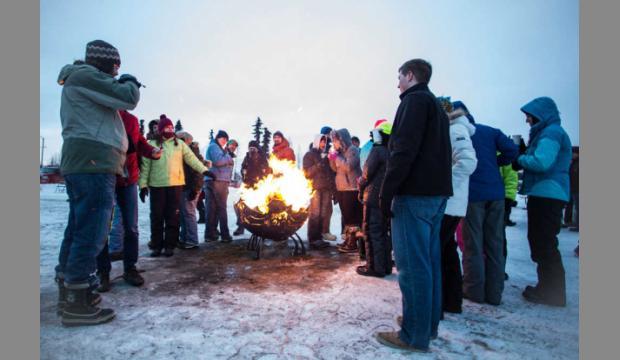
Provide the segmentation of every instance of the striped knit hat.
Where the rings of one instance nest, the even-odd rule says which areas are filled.
[[[120,66],[121,62],[120,56],[118,51],[115,47],[108,43],[104,41],[100,40],[95,40],[90,42],[86,45],[86,49],[85,60],[88,64],[89,61],[95,61],[103,64],[107,63],[116,64]]]

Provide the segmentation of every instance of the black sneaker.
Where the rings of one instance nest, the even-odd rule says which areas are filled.
[[[158,250],[154,250],[150,253],[150,257],[159,257],[161,255],[162,251],[161,249],[156,249]]]
[[[358,266],[356,269],[357,274],[364,276],[368,276],[381,278],[385,277],[385,275],[380,273],[378,273],[371,269],[366,266]]]
[[[134,267],[125,271],[123,275],[123,279],[128,283],[133,286],[139,287],[140,286],[144,284],[144,279],[139,273],[135,267]]]
[[[221,242],[224,243],[229,243],[233,241],[233,238],[229,235],[227,236],[222,236],[222,238]]]
[[[204,241],[206,242],[204,243],[211,242],[216,242],[218,240],[218,236],[216,234],[215,236],[211,236],[205,237]]]
[[[239,236],[244,234],[244,228],[238,227],[233,233],[234,236]]]
[[[174,249],[170,248],[166,248],[163,253],[164,256],[166,257],[170,257],[174,255]]]

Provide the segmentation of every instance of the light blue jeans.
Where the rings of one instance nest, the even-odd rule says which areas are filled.
[[[420,349],[428,349],[431,337],[437,336],[439,322],[442,310],[442,301],[441,288],[442,284],[441,269],[440,228],[445,209],[447,197],[441,196],[413,196],[405,195],[394,197],[392,204],[392,238],[394,255],[398,274],[398,280],[402,295],[403,315],[402,327],[399,333],[400,339],[410,345]]]
[[[197,204],[198,200],[198,196],[193,200],[187,200],[191,191],[189,190],[183,190],[180,207],[180,242],[195,245],[199,245],[196,212]]]

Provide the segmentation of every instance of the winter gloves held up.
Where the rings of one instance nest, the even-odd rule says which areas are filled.
[[[525,154],[527,150],[527,147],[524,140],[522,138],[519,145],[519,156],[512,162],[512,166],[513,170],[518,171],[522,170],[523,168],[518,162],[518,160],[520,156]]]
[[[120,76],[118,80],[119,83],[132,82],[139,88],[143,86],[137,79],[135,76],[127,74],[124,74]]]

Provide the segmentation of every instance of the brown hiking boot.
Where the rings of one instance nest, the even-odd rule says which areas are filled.
[[[394,348],[402,350],[425,353],[429,352],[429,349],[420,349],[405,343],[399,338],[398,332],[394,331],[395,332],[379,332],[375,334],[375,336],[379,343]]]
[[[402,325],[403,317],[404,316],[400,315],[398,317],[397,315],[396,321],[398,325],[398,326],[402,328]],[[438,336],[436,335],[434,336],[430,336],[431,340],[433,340],[437,339]]]

